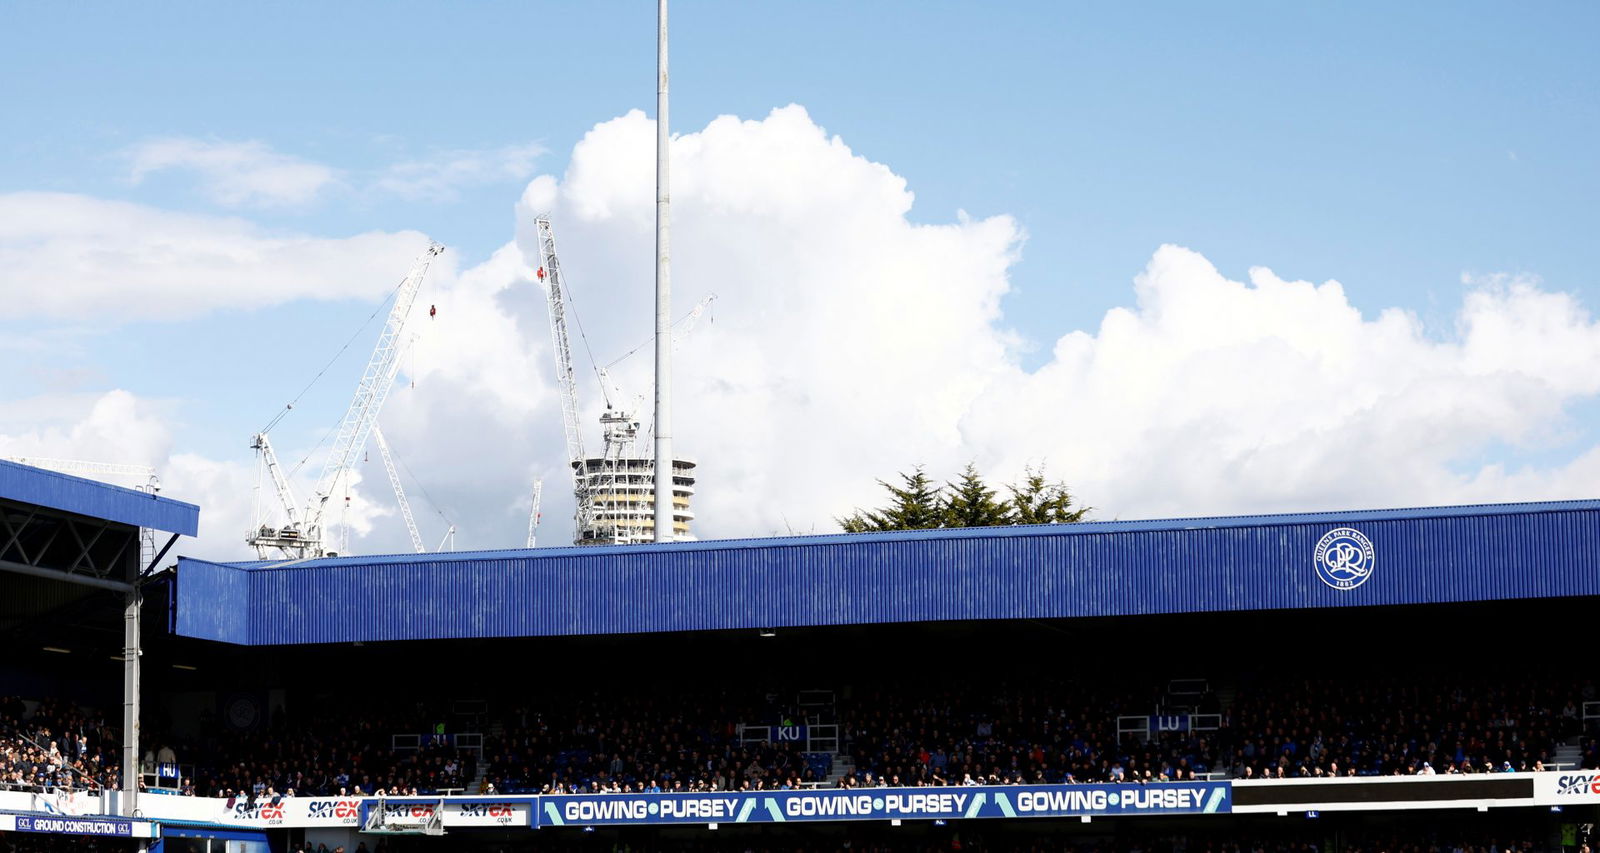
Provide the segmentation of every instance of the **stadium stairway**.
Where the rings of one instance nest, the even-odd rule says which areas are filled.
[[[838,787],[841,779],[854,772],[855,768],[853,758],[847,754],[842,753],[835,755],[831,771],[826,778],[826,787]]]
[[[1552,759],[1552,769],[1564,770],[1579,768],[1583,759],[1583,752],[1580,744],[1581,736],[1574,736],[1568,738],[1557,746]]]
[[[476,773],[466,789],[469,794],[480,794],[484,792],[484,787],[489,768],[488,756],[480,754],[476,766]],[[501,743],[506,731],[503,722],[497,719],[485,728],[485,742]]]

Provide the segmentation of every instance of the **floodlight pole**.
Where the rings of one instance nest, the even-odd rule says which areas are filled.
[[[673,540],[673,456],[671,436],[671,362],[669,246],[669,219],[670,207],[669,174],[668,74],[667,0],[658,0],[658,93],[657,116],[656,285],[655,346],[656,358],[654,432],[654,542],[667,542]]]
[[[124,664],[124,696],[122,766],[122,800],[120,812],[125,818],[137,815],[139,778],[140,662],[141,657],[140,618],[142,599],[135,566],[129,588],[126,594],[124,619],[125,639],[123,652]]]

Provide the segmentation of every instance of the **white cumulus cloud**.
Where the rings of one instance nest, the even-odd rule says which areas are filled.
[[[1144,271],[1101,285],[1127,294],[1089,330],[1062,325],[1043,364],[1025,368],[1002,306],[1026,235],[1010,216],[912,223],[913,192],[887,165],[867,161],[793,105],[755,121],[724,117],[673,140],[673,287],[677,315],[715,292],[716,312],[676,346],[676,447],[700,462],[696,531],[702,538],[835,530],[832,518],[881,499],[875,480],[923,463],[935,477],[951,477],[968,461],[1002,482],[1044,462],[1104,519],[1578,497],[1600,476],[1600,454],[1573,410],[1600,395],[1600,326],[1578,300],[1534,280],[1498,277],[1464,283],[1452,326],[1430,329],[1405,307],[1354,306],[1338,281],[1309,282],[1260,268],[1228,274],[1188,247],[1156,246]],[[598,451],[600,399],[587,353],[605,365],[650,337],[653,314],[653,124],[640,112],[598,124],[574,148],[564,173],[533,177],[517,206],[514,239],[478,266],[440,276],[409,322],[402,376],[382,416],[430,548],[453,521],[463,547],[511,547],[523,541],[531,479],[545,477],[544,544],[561,544],[570,534],[571,498],[543,293],[529,274],[537,263],[532,217],[551,214],[582,331],[573,329],[589,450]],[[168,490],[226,518],[203,548],[242,557],[249,460],[200,460],[165,447],[157,430],[142,441],[197,491]],[[366,462],[361,552],[405,550],[381,471]],[[650,396],[650,348],[611,367],[626,395]],[[268,239],[243,222],[171,219],[172,236],[219,229],[250,246]],[[340,413],[296,410],[298,434],[316,435]],[[62,208],[108,218],[116,206],[62,196]],[[45,299],[0,275],[0,293],[13,302]],[[203,267],[192,251],[174,248],[166,261],[178,269]],[[0,420],[0,451],[16,446],[22,427]],[[68,456],[72,441],[34,443]],[[134,277],[133,293],[155,286],[149,276]],[[230,271],[265,262],[245,255]]]
[[[1161,247],[1135,282],[1136,306],[1108,312],[1096,333],[1073,332],[1058,340],[1050,363],[1031,373],[1013,370],[976,399],[961,427],[975,456],[1011,471],[1031,457],[1046,457],[1088,497],[1114,515],[1145,516],[1428,504],[1582,496],[1585,461],[1525,471],[1518,487],[1487,488],[1498,460],[1479,459],[1497,446],[1533,450],[1560,444],[1565,406],[1600,392],[1600,378],[1585,367],[1600,347],[1600,329],[1574,299],[1524,283],[1469,291],[1450,334],[1434,338],[1407,310],[1387,309],[1368,317],[1351,305],[1338,282],[1285,281],[1267,269],[1252,269],[1248,283],[1227,279],[1196,251]]]
[[[328,238],[270,231],[241,218],[179,213],[137,204],[62,193],[17,192],[0,194],[0,295],[12,317],[179,319],[219,309],[254,309],[302,299],[375,298],[388,292],[428,239],[418,232],[372,232],[344,238]]]
[[[182,554],[228,560],[251,558],[244,543],[246,532],[259,522],[282,523],[276,515],[277,500],[269,485],[262,491],[255,461],[246,457],[218,460],[176,449],[170,428],[181,402],[143,398],[121,389],[98,393],[54,394],[9,401],[0,414],[0,458],[23,458],[45,467],[126,487],[145,486],[146,476],[59,466],[63,462],[108,463],[121,466],[145,466],[157,472],[163,496],[194,503],[202,507],[199,539],[178,549]],[[393,511],[381,486],[382,501],[372,499],[359,471],[352,481],[348,512],[340,506],[329,522],[350,525],[352,538],[367,536]]]
[[[1108,518],[1573,496],[1598,463],[1573,438],[1565,409],[1600,392],[1594,364],[1600,329],[1576,299],[1524,280],[1476,282],[1464,290],[1455,328],[1433,333],[1401,307],[1362,312],[1337,284],[1286,280],[1263,268],[1233,281],[1192,250],[1162,246],[1133,282],[1128,307],[1114,309],[1091,331],[1064,330],[1045,365],[1023,370],[1000,306],[1025,234],[1009,216],[923,226],[906,218],[914,200],[903,179],[828,135],[798,106],[753,122],[724,117],[673,141],[674,293],[683,310],[708,293],[718,293],[716,320],[682,342],[677,358],[675,442],[701,463],[698,533],[721,536],[832,528],[833,517],[880,498],[874,480],[919,463],[946,477],[970,460],[1001,480],[1043,463]],[[536,263],[531,218],[550,211],[588,340],[602,364],[650,335],[653,220],[651,122],[637,111],[598,126],[575,147],[565,175],[536,177],[524,195],[517,232],[526,268]],[[547,392],[535,425],[551,444],[519,456],[517,470],[561,471],[557,408]],[[549,358],[537,313],[519,318],[519,361]],[[614,369],[627,390],[649,396],[649,349]],[[585,377],[585,422],[596,445],[597,390]],[[1516,453],[1552,451],[1569,462],[1518,462]],[[477,372],[506,360],[487,351],[472,361]],[[509,402],[531,399],[525,382]]]
[[[258,141],[224,141],[174,137],[148,140],[129,150],[130,180],[137,185],[154,173],[173,170],[191,172],[198,178],[202,190],[218,203],[231,207],[304,205],[340,180],[338,172],[329,166],[283,154]]]

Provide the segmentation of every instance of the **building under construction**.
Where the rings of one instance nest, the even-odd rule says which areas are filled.
[[[584,480],[590,504],[590,522],[587,529],[580,529],[577,544],[641,544],[654,541],[654,459],[648,456],[632,455],[618,458],[590,458],[585,460],[578,475]],[[688,527],[693,518],[690,499],[694,491],[694,461],[677,458],[673,466],[673,541],[694,541]]]
[[[569,464],[573,472],[575,507],[575,545],[621,545],[649,543],[655,541],[655,477],[653,456],[640,451],[641,423],[621,405],[622,395],[613,388],[609,374],[602,367],[596,370],[607,405],[600,418],[604,441],[602,453],[596,457],[585,452],[578,410],[576,378],[566,320],[565,284],[549,217],[539,217],[537,223],[541,263],[534,276],[546,291],[552,332],[558,388],[562,404]],[[690,504],[695,482],[695,461],[674,456],[673,464],[671,541],[693,541],[689,526],[694,516]]]

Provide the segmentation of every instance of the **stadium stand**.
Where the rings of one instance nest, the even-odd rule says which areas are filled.
[[[914,684],[879,684],[860,691],[842,691],[838,715],[849,768],[831,782],[804,762],[798,744],[744,744],[733,721],[763,718],[755,697],[742,705],[725,692],[706,708],[704,694],[653,696],[636,701],[597,695],[560,700],[537,712],[523,709],[504,725],[511,734],[490,742],[489,779],[500,792],[782,789],[835,782],[844,786],[998,784],[1181,780],[1199,778],[1286,778],[1538,771],[1553,766],[1557,746],[1579,734],[1578,702],[1593,696],[1593,683],[1582,679],[1522,681],[1509,671],[1499,679],[1477,674],[1433,678],[1259,680],[1223,707],[1215,696],[1201,697],[1201,712],[1211,709],[1221,718],[1215,730],[1162,733],[1149,740],[1118,735],[1118,715],[1164,713],[1146,698],[1158,690],[1107,691],[1106,685],[1038,680],[1025,685],[990,685],[969,680],[962,689],[919,692]],[[614,714],[620,704],[629,708],[626,718]],[[1592,741],[1584,762],[1596,759]]]
[[[1241,778],[1322,775],[1389,775],[1543,770],[1553,760],[1557,744],[1579,734],[1578,701],[1595,697],[1593,683],[1583,678],[1568,681],[1530,680],[1506,670],[1493,679],[1480,674],[1450,678],[1427,674],[1380,679],[1302,680],[1245,693],[1232,715],[1233,766]]]
[[[76,790],[88,788],[116,788],[120,777],[117,756],[119,734],[106,720],[71,703],[48,699],[30,704],[17,697],[0,698],[0,788],[11,790]]]
[[[1170,714],[1159,684],[1122,685],[1042,679],[1011,684],[969,679],[962,688],[931,689],[890,681],[830,692],[836,699],[801,718],[792,699],[799,691],[721,690],[655,691],[639,697],[625,691],[518,695],[487,705],[480,722],[494,733],[483,742],[484,788],[503,793],[775,790],[824,787],[1026,784],[1479,773],[1553,769],[1559,744],[1576,742],[1585,768],[1600,760],[1593,738],[1580,740],[1579,704],[1594,697],[1594,683],[1585,679],[1527,679],[1507,672],[1358,679],[1256,678],[1224,703],[1212,692],[1198,696],[1193,710],[1218,716],[1215,729],[1138,736],[1117,731],[1120,716]],[[224,731],[180,748],[195,770],[194,794],[258,800],[290,796],[461,791],[477,776],[477,752],[443,742],[396,749],[394,735],[426,728],[439,713],[368,714],[353,694],[302,718],[283,717],[256,731]],[[115,728],[78,707],[45,701],[23,719],[27,704],[14,698],[0,704],[6,783],[14,788],[115,787],[115,763],[101,745],[118,743]],[[799,719],[840,728],[839,750],[816,763],[799,742],[746,741],[740,723]]]
[[[327,711],[301,720],[279,720],[264,731],[222,732],[202,743],[190,755],[197,755],[196,791],[202,795],[271,800],[281,796],[309,795],[372,794],[379,792],[436,793],[443,791],[462,791],[476,772],[476,757],[443,743],[398,752],[392,748],[392,732],[417,730],[394,716]],[[348,707],[360,707],[358,700]]]
[[[124,596],[65,586],[36,570],[5,590],[0,728],[0,848],[345,853],[538,850],[885,851],[1460,851],[1581,853],[1600,817],[1600,706],[1586,636],[1599,588],[1600,503],[1089,524],[1077,529],[803,538],[680,546],[330,559],[283,565],[193,562],[140,577],[144,656],[137,812],[118,793]],[[1358,588],[1337,588],[1316,575],[1318,546],[1355,524],[1373,541],[1379,569]],[[3,504],[9,524],[43,515]]]

